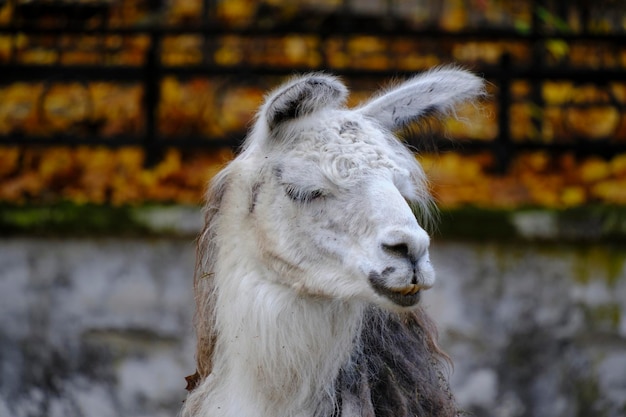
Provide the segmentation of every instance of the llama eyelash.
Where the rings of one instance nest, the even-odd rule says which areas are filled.
[[[293,202],[304,203],[324,197],[328,194],[324,190],[300,186],[287,182],[283,178],[283,170],[281,166],[273,168],[274,174],[284,189],[286,194]]]
[[[308,190],[304,190],[292,184],[284,184],[285,192],[290,199],[296,202],[304,203],[319,199],[326,196],[326,193],[322,190],[318,189]]]

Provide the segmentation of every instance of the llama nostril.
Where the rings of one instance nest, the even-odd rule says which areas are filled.
[[[407,244],[405,243],[398,243],[396,244],[382,244],[383,249],[387,252],[395,256],[396,256],[404,258],[409,258],[409,248]]]
[[[428,235],[422,229],[396,228],[391,228],[383,231],[379,241],[381,250],[388,256],[391,256],[415,263],[428,253],[429,239]]]

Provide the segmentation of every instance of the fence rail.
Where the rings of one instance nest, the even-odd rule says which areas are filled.
[[[533,27],[527,32],[488,29],[456,32],[446,32],[431,29],[417,30],[383,19],[362,21],[344,12],[328,17],[315,25],[303,25],[296,22],[278,24],[272,27],[252,27],[238,28],[226,27],[214,21],[198,25],[172,27],[154,25],[137,27],[113,28],[105,24],[87,29],[78,25],[44,28],[26,20],[16,21],[0,29],[0,35],[15,38],[20,35],[58,37],[69,35],[110,36],[144,35],[150,38],[142,63],[137,65],[65,65],[57,63],[46,65],[24,64],[15,59],[16,54],[12,51],[10,59],[0,65],[0,86],[20,81],[53,83],[74,81],[87,83],[97,81],[130,82],[141,84],[143,89],[142,112],[144,130],[142,134],[102,137],[96,132],[87,138],[66,133],[48,136],[26,135],[16,132],[0,135],[0,145],[22,145],[55,146],[59,145],[140,146],[144,149],[147,164],[156,163],[165,148],[197,148],[238,147],[244,134],[232,134],[221,137],[207,137],[195,135],[182,135],[173,139],[163,137],[158,128],[158,108],[161,97],[161,83],[164,77],[174,76],[182,78],[220,76],[242,79],[267,76],[282,76],[314,70],[327,70],[342,76],[349,80],[364,78],[380,80],[411,75],[414,71],[401,70],[392,67],[382,70],[334,67],[327,62],[325,41],[331,38],[370,35],[393,42],[395,38],[427,39],[439,42],[456,42],[472,40],[495,40],[522,43],[534,52],[531,61],[522,66],[513,64],[509,55],[503,53],[496,65],[474,65],[472,69],[487,78],[496,88],[495,94],[498,134],[493,140],[468,140],[459,145],[446,140],[437,140],[437,147],[441,149],[453,148],[467,151],[488,150],[495,156],[497,171],[504,172],[515,155],[520,152],[540,149],[555,153],[570,152],[608,157],[617,153],[626,152],[626,139],[603,138],[599,140],[574,135],[566,140],[537,141],[530,138],[513,140],[511,132],[511,110],[515,102],[510,89],[515,81],[528,81],[532,87],[531,98],[535,105],[542,109],[545,105],[541,90],[542,83],[549,81],[563,81],[600,86],[626,81],[626,72],[623,65],[612,68],[576,68],[563,63],[547,65],[545,61],[545,47],[548,42],[588,43],[616,49],[626,45],[626,33],[595,34],[584,31],[580,33],[557,33],[538,30],[537,18],[533,18]],[[176,35],[200,35],[207,46],[218,37],[267,38],[286,36],[316,36],[321,60],[318,66],[277,66],[258,64],[220,65],[204,52],[201,64],[177,66],[163,64],[160,53],[164,38]],[[617,124],[624,124],[624,100],[608,103],[617,110],[620,120]],[[568,103],[574,107],[585,107],[586,103]]]

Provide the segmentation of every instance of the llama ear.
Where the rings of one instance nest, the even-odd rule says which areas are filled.
[[[445,114],[453,110],[457,104],[485,95],[483,80],[467,71],[449,67],[443,67],[426,72],[407,81],[368,101],[356,111],[379,122],[386,128],[393,131],[404,127],[408,124],[422,117],[438,114]]]
[[[325,108],[337,108],[343,104],[348,94],[347,88],[337,78],[323,74],[311,74],[293,80],[280,87],[268,97],[262,110],[262,114],[271,129],[286,121],[310,114]]]

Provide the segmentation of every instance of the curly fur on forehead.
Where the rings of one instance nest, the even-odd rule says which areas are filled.
[[[348,90],[337,78],[323,74],[312,74],[290,80],[267,96],[241,154],[213,179],[206,196],[204,228],[198,240],[197,262],[194,283],[196,308],[197,372],[188,379],[190,393],[181,413],[183,417],[450,417],[457,413],[443,370],[447,358],[436,345],[436,329],[418,303],[422,292],[434,284],[434,272],[428,256],[429,238],[412,212],[407,200],[429,212],[430,199],[424,173],[410,151],[392,133],[426,114],[451,112],[456,104],[483,95],[483,80],[456,68],[442,68],[406,81],[354,110],[343,107]]]
[[[428,182],[422,168],[411,151],[391,132],[381,126],[374,120],[353,111],[341,110],[334,110],[330,112],[321,112],[314,118],[308,118],[288,125],[280,130],[281,137],[272,149],[272,154],[283,160],[291,160],[295,164],[310,162],[313,169],[320,170],[329,181],[341,187],[349,187],[367,176],[392,176],[402,191],[404,196],[412,205],[421,217],[420,219],[426,226],[432,223],[434,205],[429,192]]]
[[[330,120],[324,120],[312,127],[302,126],[294,126],[291,133],[297,140],[291,143],[287,142],[274,151],[288,158],[299,158],[316,162],[324,162],[341,160],[351,172],[357,173],[379,169],[393,170],[422,171],[413,155],[390,134],[382,131],[364,118],[358,122],[355,118],[337,117]],[[350,176],[345,172],[341,177]]]

